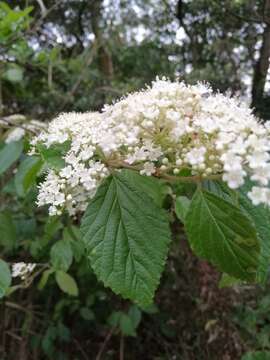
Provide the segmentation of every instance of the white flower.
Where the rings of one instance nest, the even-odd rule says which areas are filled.
[[[71,166],[69,165],[61,169],[60,174],[61,177],[66,178],[67,178],[67,179],[71,177],[73,173],[73,170]]]
[[[31,263],[17,262],[19,263],[14,263],[12,266],[12,277],[19,277],[23,280],[35,269],[36,265],[35,263]]]
[[[244,184],[244,176],[247,174],[243,171],[235,170],[236,171],[232,171],[225,173],[224,173],[222,177],[223,181],[227,182],[229,187],[233,189],[235,189],[239,187]]]
[[[223,163],[224,163],[224,170],[227,171],[241,171],[242,169],[242,159],[240,156],[236,155],[232,152],[226,152],[228,153],[224,153],[220,158]]]
[[[266,163],[270,158],[269,154],[266,152],[256,151],[251,154],[253,155],[248,155],[247,158],[250,168],[252,168],[252,169],[265,166]]]
[[[247,143],[244,142],[243,138],[240,137],[236,139],[237,140],[233,142],[230,147],[230,151],[235,154],[244,155],[246,152]]]
[[[150,162],[146,162],[144,165],[143,170],[140,171],[140,174],[142,175],[151,176],[154,172],[155,174],[155,169],[156,171],[154,164]]]
[[[251,180],[256,181],[257,181],[262,185],[266,186],[268,183],[270,179],[270,165],[269,163],[264,166],[261,166],[254,169],[254,173],[251,177]]]
[[[195,148],[189,151],[186,155],[186,160],[189,164],[194,165],[200,164],[204,162],[205,158],[206,149],[205,147],[201,147],[199,148]]]
[[[262,203],[266,203],[267,199],[267,193],[268,189],[267,188],[263,188],[254,186],[250,192],[248,192],[248,196],[252,201],[255,206],[256,206]]]

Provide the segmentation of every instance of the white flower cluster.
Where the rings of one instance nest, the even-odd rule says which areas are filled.
[[[45,181],[40,187],[38,198],[38,206],[49,204],[49,215],[60,215],[64,207],[67,209],[70,215],[74,215],[78,211],[82,212],[86,209],[89,198],[93,197],[97,188],[101,182],[109,173],[107,166],[100,159],[101,149],[98,145],[103,142],[106,135],[107,137],[107,126],[100,113],[87,113],[83,114],[71,113],[69,114],[63,114],[49,124],[48,131],[40,134],[32,143],[36,144],[40,142],[49,147],[55,144],[62,144],[70,140],[70,149],[64,157],[66,166],[59,171],[50,169],[48,173]]]
[[[25,280],[30,273],[32,273],[36,266],[36,264],[35,263],[31,263],[17,262],[19,263],[14,263],[12,266],[12,277],[19,277],[23,280]]]
[[[63,114],[51,122],[47,131],[40,134],[34,141],[33,145],[41,143],[47,147],[68,141],[71,145],[64,158],[66,166],[59,171],[50,170],[44,183],[41,184],[38,200],[39,205],[49,204],[50,215],[59,214],[65,206],[71,215],[79,211],[84,211],[88,201],[95,193],[103,178],[109,175],[110,168],[133,167],[143,175],[168,176],[176,176],[180,179],[182,170],[189,171],[191,176],[202,177],[220,176],[233,190],[243,185],[246,175],[256,184],[248,195],[255,204],[270,204],[270,190],[267,186],[270,179],[270,127],[266,124],[259,123],[246,104],[242,104],[235,98],[212,92],[211,88],[207,85],[199,83],[193,87],[180,82],[174,82],[164,79],[157,79],[151,86],[142,91],[129,95],[112,105],[104,107],[102,113]]]

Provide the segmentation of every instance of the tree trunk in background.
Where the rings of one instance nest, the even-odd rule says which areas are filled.
[[[101,73],[104,76],[105,80],[110,80],[113,75],[113,63],[112,58],[110,52],[105,43],[102,33],[102,29],[100,25],[100,21],[102,17],[101,10],[102,12],[102,0],[94,0],[91,4],[91,23],[93,32],[95,36],[98,48],[98,66]]]
[[[254,107],[257,113],[261,109],[262,103],[267,75],[268,70],[269,66],[270,48],[270,0],[266,0],[264,5],[264,9],[263,20],[265,24],[259,58],[255,66],[254,71],[252,87],[252,107]]]
[[[191,59],[193,68],[196,68],[200,54],[199,55],[200,51],[198,51],[199,45],[197,41],[196,34],[197,33],[192,30],[192,26],[190,27],[186,24],[184,19],[185,17],[185,4],[182,0],[178,0],[176,7],[176,11],[175,15],[178,20],[180,25],[184,30],[190,41],[191,45],[190,49],[192,53]]]

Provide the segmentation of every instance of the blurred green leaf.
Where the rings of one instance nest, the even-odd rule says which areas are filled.
[[[23,142],[21,141],[14,141],[16,142],[11,142],[5,145],[0,151],[0,175],[4,173],[20,156],[22,152],[23,148]]]
[[[112,312],[107,321],[108,321],[108,324],[112,327],[117,327],[119,324],[120,319],[122,312],[118,311],[113,311],[115,312]]]
[[[51,274],[53,274],[55,270],[53,269],[46,269],[42,274],[41,278],[38,284],[38,289],[41,290],[45,287]]]
[[[235,285],[238,285],[242,283],[241,280],[235,278],[225,273],[223,273],[218,285],[219,287],[220,288],[231,287]]]
[[[23,70],[21,67],[17,66],[10,66],[3,74],[3,78],[8,81],[13,83],[17,83],[22,81],[23,79]]]
[[[270,360],[270,351],[257,351],[253,352],[249,352],[242,356],[241,360]]]
[[[17,238],[16,227],[13,221],[11,213],[7,212],[4,212],[0,213],[0,245],[2,245],[5,251],[9,252],[13,250],[16,246],[17,242]]]
[[[55,243],[51,249],[50,254],[51,262],[53,266],[56,270],[60,270],[67,271],[72,263],[73,257],[71,246],[68,240],[59,240],[59,241]]]
[[[11,273],[9,267],[7,263],[1,259],[0,260],[0,298],[2,298],[6,293],[11,283]]]
[[[80,261],[85,252],[85,246],[82,240],[82,235],[79,228],[77,226],[71,225],[73,226],[66,227],[63,231],[63,239],[69,241],[73,254],[75,260],[78,262]]]
[[[36,177],[40,170],[42,166],[42,161],[39,157],[33,156],[29,157],[27,157],[21,162],[15,175],[15,185],[17,193],[19,196],[23,197],[30,188],[36,181]]]
[[[82,307],[80,310],[80,314],[83,319],[90,321],[90,320],[94,320],[95,316],[93,311],[90,309],[86,307]]]
[[[56,272],[56,281],[61,290],[66,293],[72,296],[78,296],[78,287],[73,277],[63,271],[60,270]]]
[[[141,322],[142,315],[141,310],[135,305],[133,305],[129,308],[128,315],[132,321],[132,323],[135,330]]]
[[[127,314],[123,313],[122,312],[120,318],[119,323],[120,329],[123,335],[128,336],[136,336],[136,329],[132,320]]]

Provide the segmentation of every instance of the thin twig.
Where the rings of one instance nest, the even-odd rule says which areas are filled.
[[[95,360],[101,360],[101,357],[105,349],[113,334],[115,329],[115,327],[113,327],[107,334],[107,335],[97,355]]]
[[[38,133],[32,129],[30,129],[26,126],[25,126],[22,124],[16,124],[6,118],[1,117],[0,120],[0,128],[1,126],[1,122],[4,122],[8,128],[9,127],[14,126],[22,129],[35,135]]]
[[[221,175],[220,174],[207,176],[208,177],[194,176],[174,176],[165,174],[161,174],[158,176],[156,176],[168,181],[173,182],[195,183],[201,182],[203,180],[219,180],[221,179]],[[154,175],[155,177],[155,174]]]
[[[80,352],[85,360],[89,360],[89,357],[88,356],[80,344],[78,340],[74,339],[73,340],[73,341]]]
[[[32,311],[27,308],[20,305],[19,304],[8,301],[6,301],[5,304],[5,306],[7,306],[14,309],[27,313],[31,313]]]
[[[23,341],[23,338],[15,334],[10,331],[5,331],[6,334],[15,339],[18,341],[21,341],[19,342]]]
[[[122,360],[124,360],[124,337],[122,333],[120,341],[120,355],[119,359]]]
[[[30,127],[25,124],[19,124],[15,123],[7,118],[8,117],[1,117],[0,120],[0,129],[2,125],[3,126],[6,126],[4,127],[9,128],[12,126],[17,127],[26,131],[33,134],[33,135],[37,135],[39,132],[39,130],[38,129],[43,130],[44,130],[44,127],[40,126],[36,124],[31,124],[31,122],[29,122],[29,125],[32,126],[32,125],[36,127],[37,129],[37,130],[32,130],[34,129]]]
[[[42,317],[43,315],[43,313],[42,312],[27,308],[27,307],[20,306],[19,304],[8,301],[6,301],[4,305],[12,309],[23,312],[27,314],[34,314],[36,316]],[[40,320],[41,322],[41,319]]]
[[[170,182],[176,182],[193,183],[197,183],[202,181],[203,180],[220,180],[222,175],[220,174],[210,175],[206,177],[198,176],[200,175],[192,176],[175,176],[167,174],[164,174],[159,172],[152,175],[155,177],[160,178]],[[134,170],[134,171],[138,171],[142,169],[142,167],[140,166],[136,166],[130,165],[124,162],[114,161],[108,161],[107,164],[110,167],[118,169],[124,168]]]

